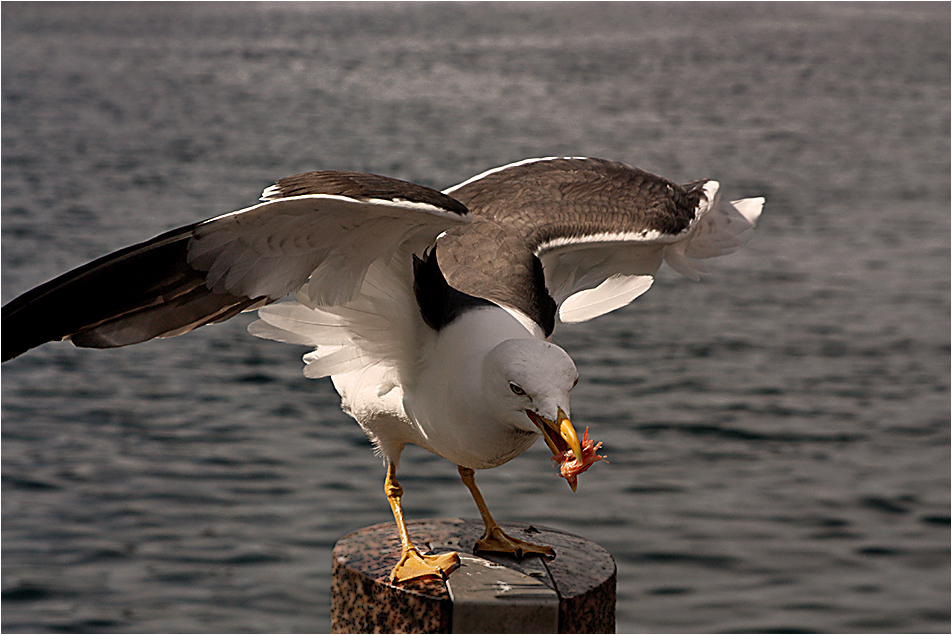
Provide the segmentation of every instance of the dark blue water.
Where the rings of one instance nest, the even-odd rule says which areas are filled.
[[[275,178],[313,168],[373,171],[442,188],[496,165],[532,156],[587,155],[622,160],[680,181],[716,177],[729,197],[765,195],[769,203],[755,238],[742,253],[713,263],[699,284],[668,272],[632,307],[556,334],[583,373],[573,396],[573,418],[604,443],[611,462],[586,472],[575,495],[556,477],[543,446],[479,478],[496,517],[559,527],[603,544],[618,560],[619,631],[949,632],[950,482],[950,5],[653,4],[67,5],[3,3],[2,13],[2,301],[91,258],[179,225],[249,205]],[[331,385],[302,378],[299,349],[249,337],[246,316],[186,336],[107,352],[51,343],[2,367],[2,624],[4,631],[250,632],[319,631],[328,629],[330,550],[346,532],[391,518],[381,490],[384,471],[357,426],[339,411]],[[476,515],[450,463],[412,448],[405,454],[401,477],[410,518]]]

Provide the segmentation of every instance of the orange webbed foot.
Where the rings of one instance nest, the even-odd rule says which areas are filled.
[[[391,585],[426,577],[435,577],[443,579],[461,564],[458,555],[454,552],[430,555],[421,554],[415,547],[411,546],[402,552],[400,560],[391,572],[390,577]]]

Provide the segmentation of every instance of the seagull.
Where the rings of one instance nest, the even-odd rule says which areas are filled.
[[[411,542],[401,506],[402,489],[396,476],[403,447],[411,443],[454,462],[482,517],[486,529],[475,551],[553,556],[553,549],[508,536],[493,518],[474,480],[475,470],[496,467],[518,456],[542,437],[574,492],[579,475],[604,458],[586,430],[580,439],[571,421],[569,397],[580,376],[571,357],[550,339],[559,324],[585,322],[626,305],[648,290],[663,263],[696,281],[703,270],[701,260],[730,253],[748,241],[765,199],[722,200],[717,180],[699,180],[682,185],[622,163],[603,159],[550,157],[524,160],[487,171],[442,192],[386,176],[340,171],[314,171],[283,178],[263,191],[259,204],[173,230],[95,260],[19,296],[2,308],[4,362],[48,341],[69,340],[78,347],[110,348],[178,335],[256,309],[259,319],[248,326],[252,335],[311,348],[303,358],[306,378],[331,377],[343,410],[357,421],[387,464],[384,488],[401,539],[401,556],[390,577],[394,584],[429,576],[445,577],[460,564],[457,553],[426,554]]]

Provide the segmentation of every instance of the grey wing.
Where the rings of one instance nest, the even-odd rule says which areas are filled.
[[[717,181],[696,181],[682,186],[667,179],[618,162],[588,158],[545,158],[526,160],[483,173],[444,191],[466,205],[475,217],[486,218],[518,232],[543,265],[547,288],[557,303],[559,322],[585,321],[626,305],[649,288],[663,261],[694,280],[703,268],[696,260],[727,254],[746,242],[763,206],[763,198],[729,202],[721,201]]]
[[[69,272],[14,299],[2,308],[4,361],[48,341],[68,339],[78,346],[105,348],[137,343],[156,337],[175,336],[277,300],[292,291],[299,291],[315,305],[347,302],[357,290],[370,264],[404,246],[422,249],[448,228],[470,221],[466,208],[450,197],[429,188],[381,176],[325,171],[287,177],[265,191],[261,204],[180,228],[111,254]]]

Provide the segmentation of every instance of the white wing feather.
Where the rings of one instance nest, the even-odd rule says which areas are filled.
[[[469,222],[469,218],[430,205],[405,201],[365,200],[333,195],[306,195],[271,200],[246,209],[214,218],[197,226],[188,248],[188,263],[196,269],[208,272],[207,283],[212,290],[241,296],[278,298],[306,286],[300,300],[312,306],[343,304],[354,297],[370,264],[380,258],[387,258],[402,244],[415,251],[431,243],[439,233],[454,225]]]
[[[296,300],[268,305],[258,310],[259,319],[247,327],[254,336],[313,347],[313,351],[304,356],[306,377],[313,378],[350,373],[368,366],[384,366],[398,376],[403,376],[412,371],[420,356],[418,348],[423,324],[414,296],[411,258],[407,248],[400,248],[392,258],[381,258],[370,265],[354,298],[347,303],[333,306],[313,307],[303,303],[309,301],[305,291],[296,294]]]
[[[564,323],[576,323],[586,321],[625,306],[649,289],[653,282],[654,277],[645,275],[623,275],[619,274],[608,278],[595,288],[581,291],[573,294],[564,301],[559,308],[558,313],[559,320]]]

